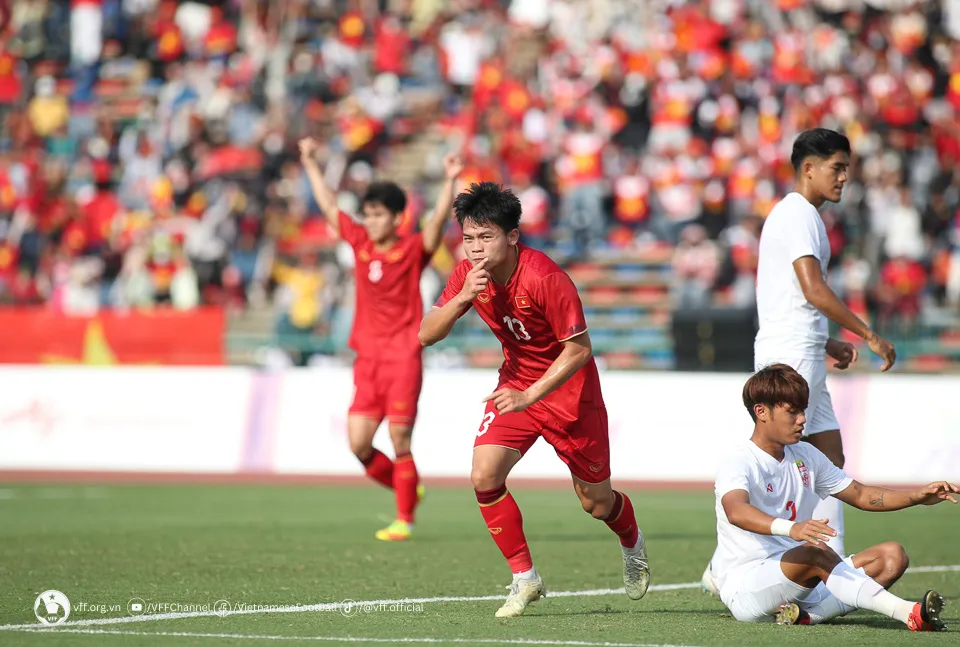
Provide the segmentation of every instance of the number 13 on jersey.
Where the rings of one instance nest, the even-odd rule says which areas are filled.
[[[518,341],[527,341],[531,339],[531,337],[525,328],[521,320],[506,315],[503,318],[504,323],[506,324],[510,331]]]

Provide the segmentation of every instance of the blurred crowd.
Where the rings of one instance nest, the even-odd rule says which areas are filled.
[[[854,164],[842,203],[822,209],[832,243],[831,282],[852,307],[883,320],[912,320],[927,308],[960,308],[960,4],[947,0],[168,0],[12,0],[12,20],[0,38],[0,298],[7,304],[43,304],[67,312],[94,312],[100,308],[276,305],[286,332],[337,332],[350,326],[350,253],[332,242],[298,163],[296,141],[307,134],[323,140],[327,179],[340,188],[343,209],[355,213],[365,186],[375,178],[399,174],[410,196],[406,225],[411,231],[429,210],[445,151],[458,149],[468,162],[461,181],[495,180],[515,188],[523,203],[522,235],[529,244],[584,259],[673,247],[672,295],[677,308],[753,304],[758,235],[771,206],[793,184],[788,152],[795,134],[815,125],[839,129],[853,141]],[[435,291],[459,255],[457,225],[450,226],[447,248],[437,256],[424,292]]]

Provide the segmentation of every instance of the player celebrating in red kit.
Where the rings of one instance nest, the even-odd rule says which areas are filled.
[[[650,576],[644,542],[629,497],[611,488],[607,417],[580,297],[570,277],[546,255],[518,243],[521,204],[514,194],[491,182],[476,183],[454,200],[454,210],[462,229],[466,259],[457,266],[435,307],[422,321],[419,338],[426,347],[446,338],[457,320],[473,307],[502,343],[504,358],[497,389],[483,400],[488,403],[476,436],[471,477],[484,521],[514,573],[507,600],[495,615],[501,617],[521,616],[528,605],[546,594],[544,583],[534,567],[524,534],[520,509],[504,484],[509,472],[540,436],[544,437],[570,469],[575,490],[585,511],[604,522],[620,539],[624,560],[624,583],[629,598],[640,599],[648,589]]]
[[[455,181],[464,167],[459,157],[450,154],[444,161],[446,179],[432,217],[418,234],[402,237],[398,231],[406,205],[406,196],[399,186],[391,182],[376,182],[370,185],[362,202],[364,216],[362,227],[337,208],[336,195],[326,184],[315,157],[318,143],[310,137],[300,141],[301,158],[315,197],[332,229],[353,248],[355,256],[356,310],[350,344],[357,354],[354,366],[355,396],[348,415],[348,432],[351,449],[364,466],[368,476],[396,492],[397,519],[387,527],[377,532],[376,538],[387,541],[402,541],[410,538],[413,531],[414,511],[422,492],[410,448],[412,431],[422,384],[422,348],[416,338],[423,312],[420,285],[421,274],[439,246],[443,229],[451,212]],[[373,438],[385,416],[396,455],[394,462],[373,446]]]

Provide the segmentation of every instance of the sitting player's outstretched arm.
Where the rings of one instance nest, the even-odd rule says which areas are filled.
[[[467,272],[461,264],[450,277],[437,305],[425,315],[421,322],[418,338],[422,346],[431,346],[447,337],[458,319],[468,311],[477,295],[486,288],[490,275],[484,268],[487,262],[485,258]]]
[[[459,156],[452,154],[446,156],[443,161],[445,172],[445,182],[440,190],[433,214],[423,228],[422,237],[424,250],[429,254],[433,254],[438,249],[444,228],[453,211],[452,207],[455,194],[456,180],[464,168],[463,162]]]
[[[918,505],[933,505],[947,500],[957,504],[957,499],[954,495],[960,493],[960,488],[953,484],[945,481],[934,482],[916,491],[909,492],[862,484],[854,480],[847,488],[835,495],[839,499],[845,503],[861,510],[882,512],[898,510]]]
[[[815,307],[825,316],[844,328],[864,339],[872,351],[886,361],[880,370],[885,371],[892,367],[896,359],[896,353],[892,344],[880,337],[874,332],[846,306],[823,279],[820,262],[816,257],[807,255],[796,259],[792,264],[805,299]],[[827,349],[830,355],[839,361],[844,369],[850,363],[832,352],[833,348],[843,343],[835,340],[829,340]],[[856,359],[851,357],[850,361]]]
[[[810,520],[800,523],[795,523],[785,519],[771,516],[751,504],[747,490],[732,490],[723,495],[721,502],[729,523],[744,530],[758,534],[788,536],[797,541],[803,541],[815,545],[821,545],[831,537],[835,536],[836,532],[826,524],[827,520]]]
[[[308,137],[298,141],[301,155],[301,161],[307,174],[313,195],[321,209],[332,231],[338,236],[340,235],[339,226],[339,212],[335,192],[327,185],[315,156],[319,146],[318,142],[312,138]]]

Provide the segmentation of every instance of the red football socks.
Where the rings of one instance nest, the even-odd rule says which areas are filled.
[[[371,454],[366,460],[361,461],[368,476],[388,488],[394,489],[394,463],[387,456],[374,447]]]
[[[627,548],[635,548],[639,537],[639,532],[635,517],[635,513],[631,502],[628,496],[618,491],[614,491],[615,502],[610,514],[605,522],[610,529],[619,536],[621,545]]]
[[[506,485],[487,491],[475,491],[483,518],[496,544],[507,561],[514,574],[532,570],[532,558],[523,532],[521,512],[515,500],[507,490]]]
[[[395,491],[398,519],[412,524],[414,520],[414,511],[417,504],[417,488],[419,481],[418,473],[411,453],[404,454],[398,454],[393,466],[393,486]]]

